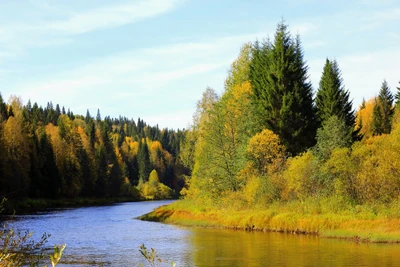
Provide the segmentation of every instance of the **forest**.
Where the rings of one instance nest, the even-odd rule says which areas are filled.
[[[106,117],[102,120],[99,109],[95,118],[87,111],[86,116],[76,115],[58,104],[54,106],[50,101],[44,109],[36,103],[32,105],[29,100],[24,106],[20,97],[13,96],[6,104],[0,95],[0,198],[6,198],[10,201],[22,198],[63,199],[71,199],[79,197],[94,198],[126,197],[132,200],[167,198],[175,197],[184,184],[181,178],[187,171],[178,159],[180,144],[185,132],[149,126],[140,118],[136,121],[124,117],[114,118]]]
[[[231,209],[237,211],[253,209],[266,210],[277,207],[273,214],[281,213],[285,210],[294,214],[317,214],[332,213],[361,214],[363,210],[372,216],[381,215],[385,218],[398,218],[400,198],[400,87],[397,87],[397,94],[393,94],[387,82],[383,80],[376,97],[366,100],[355,110],[349,91],[345,86],[339,65],[335,59],[326,59],[318,87],[315,93],[308,78],[308,68],[299,36],[292,36],[285,22],[280,22],[273,38],[244,44],[237,59],[231,64],[221,97],[211,88],[207,88],[198,104],[193,122],[182,143],[180,153],[181,161],[192,172],[182,193],[192,206],[214,209]]]

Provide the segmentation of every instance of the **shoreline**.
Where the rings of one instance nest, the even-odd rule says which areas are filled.
[[[191,227],[208,227],[247,231],[279,232],[289,234],[314,235],[324,238],[328,238],[343,239],[358,243],[375,243],[400,244],[400,219],[384,219],[380,218],[372,219],[363,219],[352,216],[338,214],[334,218],[329,214],[302,215],[295,212],[289,212],[275,213],[268,210],[260,210],[252,209],[236,211],[234,210],[212,209],[207,209],[199,210],[189,206],[181,200],[174,203],[160,207],[147,214],[138,217],[137,219]]]
[[[0,215],[14,215],[12,214],[20,215],[29,214],[37,212],[44,211],[51,209],[66,208],[74,208],[96,206],[105,206],[119,203],[128,202],[136,202],[149,201],[149,200],[133,198],[131,197],[120,197],[98,198],[91,198],[79,197],[81,198],[67,199],[63,198],[59,199],[38,199],[26,198],[15,200],[8,200],[3,203],[3,210]]]

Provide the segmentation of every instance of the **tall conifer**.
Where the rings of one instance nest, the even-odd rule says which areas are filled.
[[[252,61],[250,65],[250,79],[254,94],[254,103],[258,106],[262,119],[264,128],[268,128],[278,135],[289,151],[294,155],[306,150],[314,144],[316,128],[315,119],[315,111],[312,96],[312,88],[308,78],[307,72],[308,68],[304,61],[300,38],[293,38],[288,30],[287,25],[282,22],[278,24],[275,35],[275,39],[273,43],[268,40],[262,43],[256,42],[253,46],[252,57]]]
[[[320,123],[322,123],[331,117],[336,116],[340,119],[344,120],[346,126],[352,129],[354,128],[355,120],[355,116],[352,107],[352,102],[349,98],[349,91],[345,90],[341,73],[336,60],[331,61],[327,59],[323,70],[321,79],[319,84],[319,88],[316,97],[317,117]]]
[[[394,111],[393,102],[394,102],[394,98],[391,92],[386,80],[384,80],[381,87],[380,92],[375,104],[373,112],[372,125],[373,135],[389,134],[391,131],[391,124]]]

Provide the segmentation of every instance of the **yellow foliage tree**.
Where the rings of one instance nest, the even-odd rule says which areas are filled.
[[[357,182],[356,177],[359,169],[359,165],[357,160],[352,156],[350,148],[337,148],[332,151],[329,159],[324,164],[321,168],[323,173],[330,177],[333,183],[334,193],[339,196],[352,199],[357,200],[358,198],[356,187]]]
[[[399,197],[400,193],[400,159],[399,155],[400,147],[400,132],[396,129],[389,135],[376,136],[369,139],[368,142],[353,151],[353,157],[359,157],[358,161],[360,162],[360,168],[357,177],[357,181],[356,188],[362,202],[371,202],[378,201],[388,203]]]
[[[4,147],[7,152],[3,154],[6,156],[5,162],[8,162],[5,166],[9,179],[7,182],[10,191],[14,191],[22,188],[29,184],[29,173],[30,165],[29,156],[30,148],[27,134],[25,133],[23,121],[22,117],[19,113],[14,116],[9,117],[5,124],[3,129]]]
[[[271,131],[265,128],[261,133],[258,133],[250,139],[247,148],[247,152],[252,162],[254,167],[260,175],[265,175],[269,173],[281,170],[284,164],[285,156],[285,147],[281,143],[279,137]]]
[[[360,130],[360,134],[362,135],[364,140],[367,139],[373,135],[372,126],[373,110],[375,105],[376,99],[372,98],[367,101],[364,101],[357,112],[356,117],[356,130]]]
[[[149,180],[141,186],[140,190],[144,198],[149,199],[162,199],[171,198],[172,194],[172,189],[165,185],[161,183],[160,183],[158,175],[156,169],[152,170],[152,171],[149,176]]]
[[[312,153],[313,152],[309,151],[305,153],[294,158],[290,158],[287,162],[287,169],[283,172],[283,177],[286,183],[285,189],[282,196],[286,199],[298,199],[303,200],[310,196],[314,196],[318,194],[321,189],[320,184],[316,181],[318,180],[319,168],[318,162]]]

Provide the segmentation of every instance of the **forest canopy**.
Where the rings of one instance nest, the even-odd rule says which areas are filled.
[[[178,159],[181,141],[185,132],[180,130],[163,129],[147,125],[140,117],[137,121],[124,117],[114,118],[106,117],[102,120],[99,109],[95,118],[87,111],[86,115],[76,115],[71,111],[50,102],[43,108],[36,103],[23,105],[20,98],[12,96],[6,104],[0,95],[0,197],[14,199],[22,197],[43,198],[110,197],[126,196],[134,199],[147,198],[162,198],[174,196],[172,189],[179,192],[183,185],[181,176],[187,172]],[[152,188],[151,195],[144,193],[143,188]],[[149,184],[152,172],[157,179]]]

